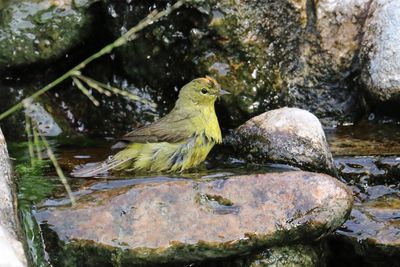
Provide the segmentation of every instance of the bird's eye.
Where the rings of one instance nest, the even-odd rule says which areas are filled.
[[[204,88],[202,88],[201,91],[202,94],[207,94],[208,92],[208,90]]]

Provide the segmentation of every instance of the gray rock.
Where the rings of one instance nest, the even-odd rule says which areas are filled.
[[[129,185],[126,180],[118,189],[102,183],[83,188],[75,194],[79,197],[76,208],[65,206],[65,199],[51,200],[48,207],[43,206],[37,214],[51,258],[56,266],[106,266],[118,263],[118,266],[149,263],[194,262],[248,254],[255,249],[289,245],[295,242],[308,241],[320,238],[340,226],[348,215],[352,205],[352,197],[346,186],[333,177],[321,174],[298,171],[294,172],[274,173],[231,177],[209,181],[176,180],[155,182]]]
[[[3,228],[0,221],[0,267],[23,267],[27,266],[27,264],[22,243],[16,239],[15,233],[11,233]]]
[[[57,136],[61,134],[62,133],[62,129],[60,127],[54,119],[52,115],[47,112],[41,104],[36,102],[37,103],[33,103],[25,104],[25,114],[31,118],[36,124],[39,132],[41,135],[48,136]]]
[[[8,153],[4,137],[0,128],[0,267],[20,267],[27,266],[27,262],[25,256],[22,244],[18,241],[16,217],[14,206],[14,202],[12,188],[12,181],[11,166],[9,160]]]
[[[0,12],[0,68],[24,65],[60,57],[64,55],[68,49],[74,47],[82,41],[89,30],[89,28],[92,18],[87,9],[88,5],[96,0],[72,1],[55,1],[47,0],[43,1],[19,0],[6,2]]]
[[[368,18],[365,24],[363,44],[361,55],[363,68],[362,73],[362,81],[368,93],[374,102],[382,103],[389,102],[400,103],[400,36],[398,33],[400,26],[400,2],[396,0],[381,0],[379,1],[372,1]]]
[[[336,171],[333,163],[333,159],[327,143],[323,129],[317,117],[307,111],[296,108],[281,108],[264,113],[251,119],[239,127],[231,136],[226,139],[238,153],[238,155],[252,162],[260,163],[277,162],[292,165],[306,170],[319,171],[336,175]]]
[[[316,6],[317,24],[317,28],[320,33],[321,39],[321,46],[325,51],[331,55],[334,62],[333,66],[350,68],[358,49],[360,48],[360,40],[359,36],[362,31],[363,22],[366,17],[370,0],[343,0],[339,1],[333,0],[320,0],[315,2]]]

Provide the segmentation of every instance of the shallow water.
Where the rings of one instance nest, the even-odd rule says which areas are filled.
[[[355,201],[355,205],[350,219],[337,233],[340,237],[355,238],[360,244],[375,234],[383,233],[390,240],[400,237],[399,223],[400,193],[399,185],[400,177],[399,167],[400,157],[400,133],[398,125],[362,125],[345,127],[327,131],[327,137],[334,155],[336,165],[342,178],[353,190]],[[17,159],[15,163],[19,179],[18,194],[20,213],[27,238],[31,259],[35,266],[48,266],[49,259],[43,244],[41,236],[42,232],[35,220],[33,215],[37,209],[46,207],[67,206],[71,204],[63,186],[56,175],[49,161],[33,161],[33,166],[29,156],[26,143],[16,143],[10,145],[10,154]],[[214,150],[208,158],[207,162],[196,170],[176,175],[163,174],[149,175],[144,174],[134,175],[127,173],[90,179],[67,178],[76,199],[90,197],[91,193],[112,189],[130,187],[145,183],[155,183],[183,179],[208,180],[242,174],[297,170],[289,166],[273,164],[269,165],[263,165],[249,164],[237,159],[231,155],[226,155],[223,146]],[[101,140],[97,141],[78,140],[66,142],[62,140],[52,140],[51,144],[66,175],[77,165],[102,160],[114,152],[110,148],[114,142]],[[350,257],[341,260],[345,262],[353,262]],[[42,155],[47,158],[43,150]],[[84,144],[79,147],[75,144]]]

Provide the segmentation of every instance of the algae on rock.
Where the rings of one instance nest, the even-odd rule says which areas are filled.
[[[6,2],[0,11],[0,69],[31,64],[61,57],[69,50],[84,40],[91,28],[92,16],[88,10],[89,4],[97,0],[73,1],[55,1],[47,0],[43,1],[35,0],[16,0]]]

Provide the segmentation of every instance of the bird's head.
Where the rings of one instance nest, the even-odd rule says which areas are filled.
[[[222,95],[229,94],[227,91],[223,90],[216,80],[210,77],[206,76],[205,78],[198,78],[193,80],[184,86],[181,90],[179,94],[179,101],[185,104],[189,104],[191,102],[197,105],[208,105],[213,104],[218,97]]]

